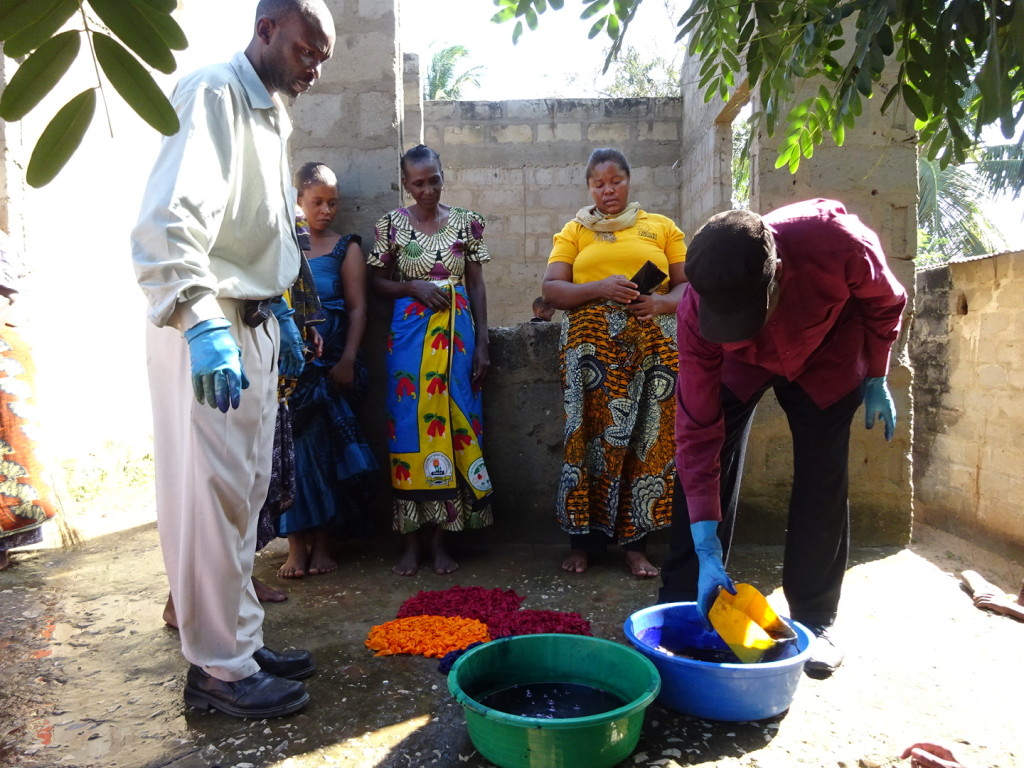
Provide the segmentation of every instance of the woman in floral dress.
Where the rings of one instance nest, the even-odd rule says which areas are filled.
[[[482,454],[482,412],[480,390],[489,365],[486,297],[482,265],[491,259],[483,240],[484,218],[476,212],[440,204],[445,179],[438,154],[428,147],[419,144],[401,158],[402,185],[416,203],[389,212],[377,222],[375,244],[367,259],[374,292],[395,302],[388,340],[387,370],[389,467],[394,495],[393,528],[405,536],[405,553],[392,570],[401,575],[414,575],[425,556],[438,574],[453,573],[459,566],[444,547],[444,532],[487,527],[492,521],[490,505],[491,486]]]

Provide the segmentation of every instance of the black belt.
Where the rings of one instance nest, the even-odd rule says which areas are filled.
[[[271,313],[271,303],[276,299],[264,299],[260,300],[244,300],[243,305],[243,321],[247,326],[255,328],[260,326],[266,322],[269,318]]]

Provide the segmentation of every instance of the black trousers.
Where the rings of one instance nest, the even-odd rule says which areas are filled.
[[[756,406],[766,391],[772,388],[787,417],[793,441],[794,472],[788,518],[783,571],[783,589],[793,619],[806,624],[831,624],[835,618],[849,551],[848,461],[850,428],[853,416],[863,400],[863,384],[826,409],[820,409],[799,385],[777,376],[746,402],[741,402],[723,385],[721,394],[725,421],[725,438],[720,457],[720,485],[722,520],[718,528],[726,564],[734,531],[747,441]],[[696,601],[699,567],[689,526],[689,514],[684,494],[677,478],[669,552],[662,566],[663,585],[659,593],[659,602]]]

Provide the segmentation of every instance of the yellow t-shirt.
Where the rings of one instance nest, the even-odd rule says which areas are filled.
[[[684,262],[686,251],[683,233],[672,220],[664,216],[639,210],[635,226],[612,233],[595,233],[574,220],[567,223],[553,239],[553,247],[547,263],[561,262],[571,264],[573,271],[573,282],[577,284],[601,280],[612,275],[621,274],[629,278],[649,259],[664,272],[669,274],[669,265]],[[606,235],[614,235],[614,241],[601,238]]]

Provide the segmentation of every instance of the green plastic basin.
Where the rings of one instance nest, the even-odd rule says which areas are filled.
[[[502,768],[609,768],[627,758],[636,748],[646,709],[660,691],[661,682],[656,666],[634,649],[611,641],[586,636],[557,634],[536,634],[499,639],[470,649],[455,663],[448,676],[448,689],[463,708],[470,737],[477,750],[486,758]],[[580,684],[603,690],[627,702],[621,707],[591,716],[553,719],[520,716],[499,711],[481,704],[478,700],[509,686],[556,682]]]

